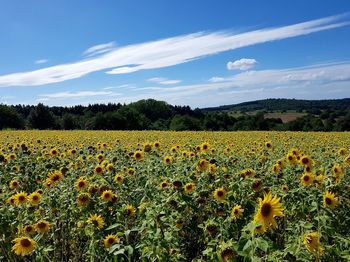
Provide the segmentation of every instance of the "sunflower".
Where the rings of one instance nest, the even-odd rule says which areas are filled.
[[[41,220],[37,222],[35,226],[35,230],[39,233],[47,233],[49,231],[51,226],[49,222],[45,220]]]
[[[306,155],[305,155],[301,157],[300,160],[300,164],[304,166],[310,166],[312,165],[312,161],[310,157]]]
[[[350,165],[350,155],[348,155],[344,160],[345,164]]]
[[[100,163],[105,159],[103,155],[104,154],[99,154],[97,155],[96,156],[96,160]]]
[[[100,197],[104,202],[109,202],[113,199],[114,193],[110,190],[104,190]]]
[[[50,183],[51,186],[56,184],[60,182],[63,178],[63,174],[59,171],[57,171],[57,170],[49,174],[49,179],[48,179]]]
[[[104,169],[101,165],[97,165],[96,167],[95,165],[94,171],[95,173],[100,175],[101,174],[103,173]]]
[[[217,170],[217,168],[215,164],[210,164],[209,166],[209,170],[210,174],[214,174]]]
[[[16,180],[11,180],[9,184],[10,189],[15,189],[19,186],[19,182]]]
[[[15,203],[15,205],[20,205],[26,203],[28,196],[27,198],[27,193],[26,193],[22,191],[23,192],[19,192],[14,195]]]
[[[297,159],[295,155],[290,152],[290,153],[287,154],[286,159],[289,164],[293,165],[297,164]]]
[[[57,149],[58,148],[52,148],[50,151],[51,156],[57,156],[59,153]]]
[[[338,164],[334,164],[332,168],[332,172],[334,177],[336,178],[336,182],[339,184],[341,180],[344,176],[344,171],[342,166]]]
[[[127,215],[130,216],[134,216],[136,212],[135,208],[131,205],[127,205],[126,210]]]
[[[259,179],[257,180],[256,180],[253,182],[251,187],[254,192],[259,192],[261,190],[262,186],[263,185],[261,180]]]
[[[311,173],[304,173],[300,178],[300,180],[303,185],[304,186],[308,186],[312,184],[314,180],[314,175]]]
[[[209,143],[205,142],[201,144],[201,149],[203,152],[207,152],[209,149]]]
[[[160,149],[160,143],[161,142],[158,141],[154,142],[154,147],[158,149],[159,147]]]
[[[241,205],[237,205],[233,207],[231,213],[232,218],[235,220],[239,218],[243,215],[244,209],[241,208]]]
[[[272,148],[272,142],[271,141],[267,141],[266,143],[265,141],[265,147],[270,150],[272,150],[273,146]]]
[[[147,143],[144,144],[144,152],[148,152],[151,151],[152,147],[152,144],[147,142]]]
[[[284,192],[288,192],[289,188],[288,189],[288,185],[285,184],[281,186],[281,190]]]
[[[28,237],[22,237],[18,238],[15,238],[12,242],[16,243],[12,246],[12,251],[14,251],[16,255],[23,256],[24,256],[28,255],[32,253],[36,247],[36,242],[32,239]]]
[[[100,216],[102,215],[92,214],[94,215],[89,215],[91,216],[87,219],[87,223],[90,224],[92,224],[98,228],[99,230],[103,228],[104,224],[104,219]]]
[[[31,193],[28,197],[29,202],[30,201],[32,205],[38,205],[41,199],[41,194],[37,192],[35,192]]]
[[[114,167],[115,166],[111,163],[109,163],[108,165],[107,163],[106,169],[111,172],[113,171]]]
[[[331,208],[335,208],[339,203],[339,198],[333,193],[328,191],[323,194],[323,202],[325,207]]]
[[[172,164],[173,160],[174,159],[170,156],[165,156],[163,160],[164,163],[168,165]]]
[[[209,166],[209,162],[207,160],[203,159],[201,160],[200,160],[197,166],[197,170],[202,172],[203,171],[207,170]]]
[[[144,152],[140,150],[136,150],[138,151],[135,151],[134,155],[133,155],[135,160],[139,161],[143,159],[144,157]]]
[[[309,251],[313,253],[318,253],[322,252],[322,249],[320,245],[320,237],[318,232],[309,232],[305,234],[304,239],[304,244]]]
[[[90,200],[90,198],[88,194],[86,193],[85,193],[78,195],[78,196],[76,200],[78,206],[87,206],[89,204]]]
[[[76,181],[75,185],[78,191],[79,189],[79,191],[87,187],[88,185],[88,180],[82,177],[81,177]]]
[[[114,244],[117,243],[121,242],[120,241],[120,239],[115,235],[109,234],[111,235],[107,235],[104,239],[103,241],[104,243],[104,247],[108,249],[109,248]]]
[[[280,202],[280,198],[277,197],[272,195],[271,190],[268,194],[264,194],[264,199],[259,198],[259,207],[255,215],[254,222],[256,224],[261,224],[263,228],[265,232],[271,225],[273,228],[277,228],[277,224],[274,218],[277,216],[278,217],[284,216],[283,211],[284,210],[281,203]]]
[[[165,181],[161,182],[159,186],[161,189],[165,189],[168,185],[168,183],[165,179]]]
[[[24,227],[23,232],[27,235],[31,235],[35,233],[35,227],[31,225],[28,225]]]
[[[218,201],[224,201],[226,198],[227,192],[222,186],[221,188],[217,188],[213,193],[214,198]]]
[[[119,184],[121,184],[123,182],[124,178],[125,177],[121,174],[117,174],[114,178],[114,181]]]
[[[191,194],[189,193],[193,193],[195,189],[195,184],[193,183],[187,183],[184,187],[185,192]]]

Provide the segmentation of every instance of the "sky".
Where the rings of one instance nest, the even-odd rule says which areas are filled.
[[[173,105],[187,105],[196,108],[233,104],[267,98],[333,99],[350,97],[350,0],[284,0],[200,0],[105,0],[101,1],[65,0],[0,0],[0,104],[34,104],[43,103],[50,106],[71,106],[79,104],[86,105],[96,103],[128,103],[150,98],[165,101]]]

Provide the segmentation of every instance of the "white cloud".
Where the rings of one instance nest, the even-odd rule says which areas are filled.
[[[257,63],[257,61],[255,59],[243,58],[242,59],[227,63],[227,69],[230,70],[247,70],[253,68]]]
[[[151,78],[146,81],[151,82],[152,82],[164,85],[172,85],[177,84],[183,81],[179,80],[171,80],[166,78],[158,77],[153,77],[155,78]]]
[[[103,96],[107,96],[105,95],[112,96],[116,96],[120,95],[119,93],[115,93],[111,91],[83,91],[73,92],[67,91],[69,92],[62,92],[47,94],[42,94],[38,96],[43,97],[45,98],[43,99],[58,98],[79,98],[84,97]]]
[[[42,64],[48,62],[48,60],[46,59],[38,59],[40,60],[36,60],[35,63],[36,64]]]
[[[108,42],[110,43],[101,44],[93,46],[84,51],[83,55],[87,56],[91,56],[100,54],[105,53],[111,51],[116,48],[115,43],[113,42]]]
[[[152,69],[173,66],[206,56],[216,54],[221,52],[272,41],[304,35],[348,25],[350,21],[340,22],[336,22],[347,17],[347,15],[338,15],[291,25],[273,28],[268,28],[237,34],[228,31],[208,32],[203,32],[179,36],[166,39],[121,47],[112,49],[96,56],[72,63],[58,65],[28,72],[22,72],[4,75],[0,76],[0,86],[34,86],[62,82],[67,80],[79,78],[93,72],[109,69],[108,74],[122,74],[134,72],[139,70]],[[98,53],[109,48],[99,46],[88,49],[85,53],[89,55]]]
[[[212,83],[223,82],[228,81],[226,79],[222,77],[218,77],[214,76],[215,77],[210,78],[208,81]]]

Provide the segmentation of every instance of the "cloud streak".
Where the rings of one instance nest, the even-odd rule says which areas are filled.
[[[154,41],[126,46],[117,48],[113,48],[110,43],[93,47],[85,51],[85,55],[96,55],[73,63],[62,64],[28,72],[22,72],[4,75],[0,76],[0,86],[35,86],[61,82],[82,77],[93,72],[104,70],[109,70],[105,73],[112,74],[125,74],[147,69],[152,69],[172,66],[187,62],[217,53],[262,43],[284,39],[336,28],[348,25],[350,21],[341,21],[349,16],[347,15],[338,15],[291,25],[272,28],[268,28],[237,34],[229,31],[203,32],[185,35]]]

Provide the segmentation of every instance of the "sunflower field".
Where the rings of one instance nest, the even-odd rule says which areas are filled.
[[[1,131],[0,136],[0,261],[350,261],[350,133],[256,132],[177,132],[145,131]]]

